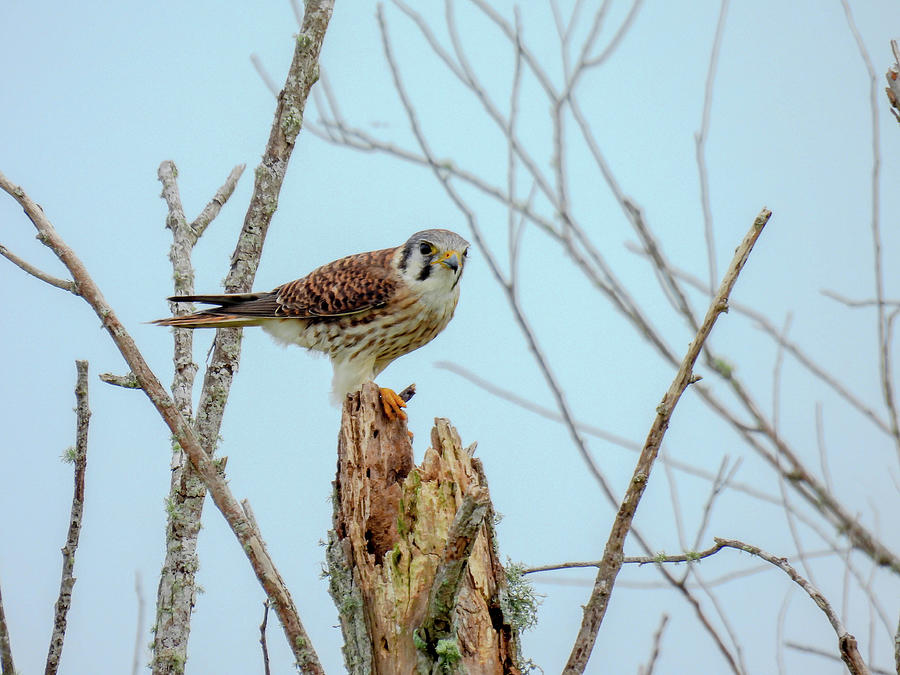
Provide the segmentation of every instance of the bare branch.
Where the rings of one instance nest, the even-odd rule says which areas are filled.
[[[137,601],[136,633],[133,653],[132,668],[132,675],[138,675],[140,670],[142,647],[144,640],[145,602],[140,571],[135,571],[135,592]]]
[[[881,166],[880,133],[875,69],[855,22],[848,0],[841,0],[849,28],[855,40],[868,75],[870,87],[870,102],[872,135],[871,226],[873,243],[874,275],[878,317],[879,365],[880,369],[882,393],[891,422],[891,427],[898,453],[900,458],[900,421],[894,397],[890,348],[886,335],[888,328],[885,313],[884,279],[880,222],[880,170]]]
[[[54,627],[50,642],[44,675],[54,675],[58,669],[64,643],[68,611],[71,604],[72,591],[76,580],[73,574],[76,550],[78,545],[84,510],[84,486],[87,458],[88,427],[91,414],[88,398],[88,362],[83,360],[76,361],[77,377],[75,389],[76,407],[76,442],[70,457],[74,465],[74,488],[67,539],[62,551],[63,561],[59,596],[55,606]]]
[[[475,373],[455,363],[446,361],[438,361],[433,364],[439,368],[444,369],[456,374],[489,393],[546,419],[564,424],[565,420],[559,413],[524,398],[512,391],[503,388],[482,378]],[[576,420],[576,427],[584,434],[598,438],[632,452],[641,452],[641,446],[632,440],[610,432],[591,424]],[[666,455],[658,460],[669,464],[679,471],[713,482],[717,479],[716,474]],[[779,498],[761,491],[751,485],[729,480],[729,487],[758,499],[777,505],[781,503]]]
[[[2,601],[2,593],[0,593],[0,672],[3,675],[16,675],[9,633]]]
[[[352,148],[364,152],[382,152],[411,163],[430,168],[434,165],[439,170],[472,186],[501,204],[513,208],[556,239],[560,238],[562,234],[552,220],[536,212],[530,207],[530,203],[517,200],[510,201],[506,192],[469,171],[456,165],[453,161],[443,158],[433,158],[433,162],[426,156],[409,151],[393,143],[378,139],[361,129],[349,127],[333,109],[333,118],[320,120],[323,130],[308,123],[307,130],[323,140]],[[331,134],[332,129],[340,134],[339,140]]]
[[[712,483],[710,493],[705,504],[694,542],[694,548],[699,547],[700,543],[704,536],[710,520],[714,503],[720,494],[729,486],[734,487],[732,480],[741,464],[741,459],[736,460],[729,470],[728,468],[729,458],[727,455],[723,457],[719,470]],[[664,461],[661,456],[660,461]]]
[[[749,672],[744,659],[743,649],[739,641],[737,633],[734,628],[723,605],[713,591],[710,585],[706,583],[701,575],[697,566],[690,566],[686,573],[692,575],[700,589],[704,592],[714,608],[720,621],[729,637],[734,648],[734,654],[728,653],[732,658],[730,664],[733,670],[737,673],[745,674]]]
[[[225,293],[249,292],[252,287],[269,224],[278,202],[278,198],[297,135],[302,125],[306,102],[310,89],[317,79],[319,70],[318,57],[335,0],[308,0],[300,32],[297,37],[295,50],[283,90],[279,95],[269,139],[261,161],[254,173],[255,181],[250,203],[231,260],[231,267],[225,279]],[[238,370],[240,357],[241,329],[227,328],[217,330],[196,413],[196,430],[202,445],[211,452],[216,444],[234,373]]]
[[[665,448],[661,446],[658,458],[663,466],[664,473],[666,480],[671,503],[671,512],[674,523],[679,547],[682,551],[686,551],[690,549],[685,536],[685,529],[683,519],[681,501],[678,486],[673,469],[668,462],[662,460],[667,453]]]
[[[838,649],[842,659],[853,675],[865,675],[870,672],[858,651],[856,638],[848,632],[828,601],[821,592],[800,575],[785,559],[777,557],[757,547],[739,541],[720,538],[715,538],[716,542],[726,547],[732,548],[752,554],[781,569],[797,584],[802,588],[825,614],[832,626],[838,638]]]
[[[521,309],[496,260],[486,245],[475,217],[437,164],[419,125],[416,114],[404,87],[393,54],[384,17],[383,8],[379,6],[377,13],[382,36],[383,47],[395,85],[415,136],[425,157],[450,198],[466,218],[476,243],[484,255],[491,271],[504,290],[529,347],[536,359],[559,407],[568,429],[583,459],[608,498],[614,500],[612,491],[590,454],[574,423],[573,417],[563,392],[548,364],[530,324]]]
[[[711,556],[718,552],[724,546],[716,544],[705,550],[688,552],[683,554],[671,555],[660,554],[653,556],[630,556],[622,558],[622,564],[636,564],[640,565],[651,564],[680,563],[693,563]],[[583,562],[569,562],[540,566],[536,566],[523,569],[522,573],[526,574],[572,568],[601,567],[603,560]]]
[[[316,674],[324,672],[303,626],[286,585],[246,519],[238,503],[216,465],[206,453],[194,432],[147,364],[134,341],[103,296],[82,262],[61,238],[40,207],[0,172],[0,188],[12,196],[23,208],[37,230],[39,240],[52,249],[69,270],[78,285],[81,295],[97,314],[144,391],[196,468],[216,505],[230,525],[268,595],[277,600],[276,607],[291,648],[301,668]]]
[[[822,411],[822,404],[817,402],[815,408],[815,422],[817,445],[819,455],[821,471],[826,488],[830,492],[834,493],[834,487],[826,451],[824,436],[824,425]]]
[[[518,245],[523,227],[523,223],[516,224],[516,210],[510,205],[516,200],[516,169],[517,163],[512,143],[507,142],[507,236],[509,243],[509,284],[517,290],[518,276]],[[514,134],[518,116],[521,85],[522,61],[521,21],[518,8],[515,8],[515,28],[516,34],[513,76],[510,96],[507,138]],[[556,12],[555,2],[553,6]]]
[[[554,100],[558,97],[552,82],[545,70],[541,66],[539,61],[530,50],[523,50],[522,55],[526,63],[544,90],[550,100]],[[482,11],[486,16],[498,26],[511,42],[516,43],[514,28],[485,0],[471,0],[472,4]]]
[[[252,64],[263,82],[272,95],[277,98],[280,92],[280,91],[271,76],[266,69],[258,55],[255,53],[251,53],[250,58]]]
[[[834,661],[841,661],[840,657],[830,652],[811,645],[805,645],[790,641],[786,641],[785,646],[790,649],[800,652],[816,655]],[[875,675],[893,675],[890,671],[881,668],[871,667],[871,672]]]
[[[216,217],[219,213],[236,188],[237,183],[246,167],[245,163],[234,167],[224,183],[217,191],[213,197],[189,226],[195,238],[199,238],[208,226]]]
[[[263,620],[259,627],[260,633],[260,641],[263,657],[264,671],[265,675],[270,675],[270,664],[267,644],[266,633],[269,609],[270,605],[268,599],[263,601],[264,613]]]
[[[661,287],[672,305],[685,319],[691,329],[695,332],[699,329],[699,323],[683,290],[677,281],[670,264],[656,238],[646,222],[640,209],[629,200],[626,200],[626,206],[631,214],[631,222],[643,245],[642,253],[651,259]],[[701,290],[705,291],[708,296],[712,297],[713,290],[701,284]]]
[[[849,298],[829,289],[823,289],[821,294],[834,300],[848,307],[854,308],[877,307],[880,303],[874,299],[857,300]],[[887,307],[900,307],[900,301],[884,299],[881,304]]]
[[[71,281],[55,277],[44,272],[16,255],[3,245],[0,245],[0,254],[25,272],[50,285],[70,292],[76,295],[79,294],[76,284]]]
[[[752,427],[740,420],[702,385],[697,385],[697,391],[711,407],[734,427],[745,441],[776,470],[783,473],[793,487],[832,524],[878,564],[900,573],[900,558],[869,532],[802,463],[797,455],[776,432],[730,368],[707,349],[707,358],[710,366],[730,384],[733,392],[744,407],[752,416],[756,426]],[[831,387],[881,429],[893,437],[891,427],[883,421],[835,378],[811,361],[798,346],[788,341],[766,317],[745,306],[734,304],[735,309],[753,318],[768,333],[811,372]],[[704,284],[692,276],[680,271],[672,270],[673,274],[701,290],[705,290]],[[757,435],[765,436],[789,464],[783,467],[777,454],[772,452],[761,443]]]
[[[778,669],[778,675],[785,675],[786,671],[783,660],[784,652],[783,648],[784,644],[783,638],[785,621],[793,593],[796,587],[792,585],[788,589],[785,594],[776,619],[776,661]]]
[[[602,52],[597,56],[585,61],[585,67],[593,68],[602,65],[615,51],[628,31],[631,27],[635,18],[643,3],[643,0],[634,0],[625,18]]]
[[[816,363],[795,343],[782,336],[780,330],[762,313],[744,304],[734,302],[729,304],[731,309],[754,320],[760,329],[769,335],[813,375],[828,386],[859,412],[867,418],[881,430],[890,434],[890,426],[858,397],[848,390],[843,383]],[[703,292],[708,293],[708,288],[700,279],[682,270],[672,266],[667,262],[667,269],[672,276]],[[637,253],[650,256],[656,262],[658,258],[650,251],[643,251],[634,246],[628,246],[631,250]],[[822,291],[826,295],[840,301],[840,296],[830,291]],[[872,305],[878,304],[873,301]]]
[[[670,387],[663,398],[625,495],[622,501],[605,548],[602,563],[591,596],[585,607],[581,628],[564,671],[570,675],[583,672],[587,664],[617,576],[622,563],[624,541],[630,531],[633,518],[650,475],[651,470],[670,419],[678,400],[692,380],[692,370],[697,358],[719,315],[727,309],[728,297],[756,241],[771,216],[771,211],[764,208],[757,217],[744,239],[738,247],[717,293],[710,306],[699,332],[692,342]]]
[[[710,294],[714,292],[716,281],[718,277],[716,266],[716,259],[712,212],[710,203],[708,175],[705,154],[706,139],[709,131],[713,91],[722,39],[729,2],[729,0],[722,0],[710,57],[704,93],[704,101],[700,128],[695,135],[696,162],[698,167],[700,187],[700,195],[704,221],[704,228],[709,270],[708,286]]]
[[[134,373],[130,372],[125,375],[116,375],[112,373],[101,373],[98,378],[105,383],[115,386],[130,389],[139,389],[140,385]]]
[[[655,665],[659,655],[662,637],[669,620],[669,615],[664,613],[661,618],[660,623],[654,635],[650,657],[646,666],[641,666],[638,671],[639,675],[652,675]]]

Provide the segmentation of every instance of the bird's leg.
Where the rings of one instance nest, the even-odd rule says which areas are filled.
[[[406,407],[406,401],[402,398],[393,390],[389,388],[380,388],[382,404],[386,417],[391,420],[397,419],[406,420],[408,415],[401,409]]]

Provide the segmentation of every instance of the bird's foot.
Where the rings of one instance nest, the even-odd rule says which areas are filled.
[[[385,415],[390,421],[396,419],[407,420],[407,414],[401,409],[406,407],[407,404],[405,400],[393,390],[389,388],[380,388],[382,404]]]

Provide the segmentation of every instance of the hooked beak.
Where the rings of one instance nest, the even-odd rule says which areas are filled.
[[[459,270],[461,257],[457,251],[453,250],[449,250],[430,264],[441,264],[453,271],[455,273]]]

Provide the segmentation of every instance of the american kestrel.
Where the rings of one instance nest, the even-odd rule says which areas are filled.
[[[174,302],[200,302],[219,306],[187,315],[157,320],[154,324],[186,328],[208,328],[260,326],[277,341],[328,353],[334,370],[332,396],[338,404],[351,391],[380,374],[393,360],[426,344],[445,328],[452,317],[459,298],[459,284],[470,244],[455,232],[441,229],[431,229],[415,233],[401,246],[344,257],[316,269],[306,276],[264,293],[176,296],[168,298]],[[405,402],[392,389],[382,388],[382,400],[386,415],[405,419]]]

